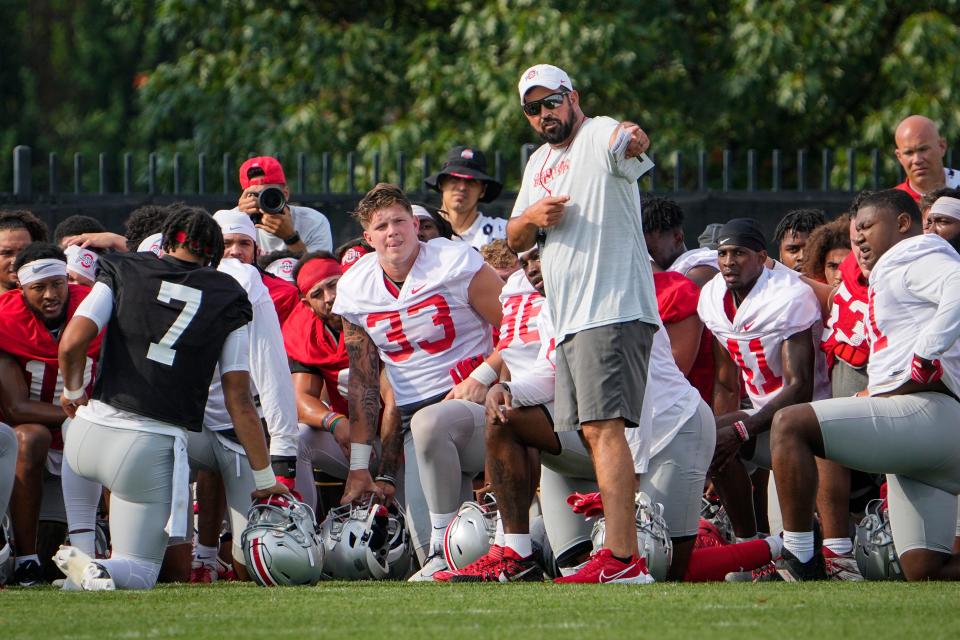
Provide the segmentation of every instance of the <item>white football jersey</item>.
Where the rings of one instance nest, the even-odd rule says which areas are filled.
[[[718,274],[703,287],[698,306],[698,312],[705,325],[714,335],[738,366],[749,397],[755,409],[760,409],[778,394],[783,387],[782,346],[785,340],[799,332],[811,328],[817,352],[821,331],[821,308],[813,291],[794,273],[765,268],[744,301],[736,311],[733,321],[728,318],[725,308],[725,298],[729,293],[722,275]],[[814,399],[829,397],[829,387],[822,358],[815,358]]]
[[[702,248],[696,248],[685,252],[679,256],[667,270],[680,273],[685,276],[692,269],[701,266],[707,266],[719,271],[718,257],[718,253],[716,249]]]
[[[477,217],[472,225],[466,230],[452,237],[454,241],[461,241],[466,243],[478,250],[497,239],[505,239],[506,235],[506,228],[507,220],[497,217],[491,217],[478,212]]]
[[[378,349],[399,406],[409,405],[438,395],[452,388],[455,382],[451,372],[461,361],[477,357],[484,358],[492,351],[492,329],[470,305],[468,291],[472,279],[484,264],[479,253],[465,244],[438,238],[428,243],[420,243],[420,251],[401,289],[395,296],[386,285],[384,272],[374,252],[363,257],[339,280],[333,312],[366,331]]]
[[[878,260],[869,277],[868,328],[871,350],[867,371],[869,380],[868,388],[871,395],[892,391],[911,377],[911,364],[914,354],[927,359],[940,359],[944,371],[943,382],[956,394],[960,394],[960,345],[956,342],[960,333],[960,258],[950,244],[935,234],[927,234],[906,239],[896,244]]]
[[[511,378],[521,376],[533,368],[540,350],[541,338],[539,330],[539,321],[544,299],[529,282],[523,270],[518,270],[507,279],[500,296],[503,312],[503,316],[497,348],[500,352],[511,374]]]

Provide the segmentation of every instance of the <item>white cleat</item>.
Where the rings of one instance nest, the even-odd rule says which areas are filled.
[[[113,580],[102,566],[95,563],[92,558],[76,547],[62,545],[53,558],[54,562],[66,577],[62,584],[61,589],[65,591],[73,591],[86,590],[91,591],[114,590],[115,586]]]
[[[408,582],[430,582],[434,581],[433,575],[441,571],[450,570],[443,555],[439,553],[429,556],[426,560],[423,567],[419,571],[409,578]]]
[[[105,568],[101,565],[91,561],[84,570],[80,583],[83,590],[88,591],[112,591],[116,589],[114,581]]]

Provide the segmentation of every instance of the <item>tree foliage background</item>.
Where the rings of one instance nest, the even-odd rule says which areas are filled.
[[[163,159],[174,153],[246,156],[250,153],[361,153],[441,155],[450,145],[470,143],[517,160],[521,143],[535,141],[519,108],[516,82],[528,65],[548,61],[569,70],[588,113],[634,118],[650,132],[657,150],[748,149],[892,148],[892,130],[901,118],[916,111],[937,120],[949,141],[960,135],[960,0],[839,0],[834,2],[739,0],[593,0],[442,0],[289,0],[283,3],[252,0],[0,0],[0,9],[11,23],[0,43],[0,141],[6,157],[0,164],[0,178],[8,185],[10,151],[16,143],[30,145],[37,159],[54,150],[63,155],[158,151]]]

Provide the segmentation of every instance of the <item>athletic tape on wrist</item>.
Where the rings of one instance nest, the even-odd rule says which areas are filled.
[[[488,387],[495,383],[499,376],[492,366],[485,362],[483,362],[470,373],[469,377]]]
[[[258,490],[266,489],[274,486],[277,482],[276,476],[272,468],[272,464],[264,469],[258,470],[255,469],[252,471],[255,485]]]
[[[350,471],[359,470],[369,470],[370,459],[372,452],[372,445],[357,443],[351,443],[350,464]]]
[[[85,392],[86,391],[82,388],[76,390],[72,390],[65,387],[63,389],[63,396],[68,400],[76,400],[82,398]]]

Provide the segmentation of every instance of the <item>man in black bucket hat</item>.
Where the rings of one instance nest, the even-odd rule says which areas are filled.
[[[497,198],[502,189],[502,184],[487,174],[487,162],[482,150],[467,146],[456,146],[449,151],[446,159],[439,171],[424,180],[425,185],[439,192],[442,197],[441,210],[452,225],[454,232],[464,241],[479,249],[493,240],[505,238],[506,219],[484,216],[478,209],[478,202],[491,202]]]

